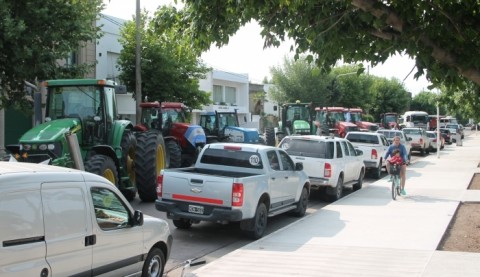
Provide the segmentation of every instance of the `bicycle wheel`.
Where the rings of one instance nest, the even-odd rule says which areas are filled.
[[[395,178],[396,187],[396,191],[397,195],[401,195],[401,188],[400,181],[401,183],[401,178],[397,175]]]
[[[392,177],[391,185],[392,199],[395,200],[396,200],[397,193],[396,188],[396,182],[395,180],[396,178],[394,174]]]

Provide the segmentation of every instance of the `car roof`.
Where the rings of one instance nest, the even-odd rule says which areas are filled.
[[[237,143],[224,142],[226,143],[216,143],[208,144],[208,147],[212,149],[225,149],[225,147],[229,147],[233,149],[236,149],[244,151],[250,151],[254,152],[258,150],[279,149],[281,149],[277,147],[260,144]]]
[[[348,139],[332,136],[327,136],[309,135],[304,135],[300,136],[287,136],[284,138],[288,138],[296,140],[318,140],[316,141],[325,140],[335,140],[333,141],[340,140],[346,140]]]
[[[50,165],[42,164],[29,163],[17,162],[12,162],[0,161],[0,174],[13,173],[39,172],[71,172],[79,170],[63,167],[59,167]]]

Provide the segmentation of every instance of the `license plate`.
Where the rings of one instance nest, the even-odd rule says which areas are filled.
[[[202,214],[204,213],[204,208],[203,206],[189,205],[188,207],[188,211],[191,213]]]

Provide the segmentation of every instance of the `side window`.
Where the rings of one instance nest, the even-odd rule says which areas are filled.
[[[354,154],[351,154],[346,141],[342,141],[341,143],[344,150],[345,156],[351,156]]]
[[[334,157],[335,149],[334,145],[335,146],[333,142],[327,142],[327,149],[326,158],[329,159],[333,159]]]
[[[91,188],[91,194],[93,203],[95,211],[95,215],[98,226],[103,230],[109,230],[121,228],[129,226],[129,212],[123,204],[122,200],[112,191],[108,189],[104,188]]]
[[[342,158],[343,156],[343,152],[341,147],[340,142],[336,142],[336,151],[337,149],[336,156],[338,158]]]
[[[267,152],[267,157],[269,161],[270,167],[274,170],[280,170],[280,166],[279,162],[278,157],[275,150],[272,150]]]
[[[356,156],[356,151],[352,144],[350,142],[346,142],[347,145],[350,153],[350,156]]]
[[[279,152],[283,167],[283,170],[294,170],[295,168],[294,163],[288,154],[282,151],[279,151]]]

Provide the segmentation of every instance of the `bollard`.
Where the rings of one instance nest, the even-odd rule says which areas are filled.
[[[462,142],[461,135],[460,133],[456,133],[456,146],[462,146]]]

